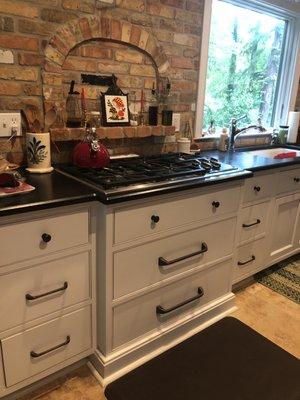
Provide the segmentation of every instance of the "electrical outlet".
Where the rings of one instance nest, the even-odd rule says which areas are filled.
[[[6,137],[17,136],[21,136],[21,116],[20,112],[10,112],[12,113],[5,112],[1,113],[0,111],[0,137]]]

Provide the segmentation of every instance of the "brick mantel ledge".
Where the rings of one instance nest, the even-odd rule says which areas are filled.
[[[144,125],[142,126],[136,126],[114,127],[103,127],[97,128],[97,134],[100,139],[106,139],[104,138],[112,139],[135,138],[139,138],[153,136],[169,136],[175,134],[175,126],[164,126],[160,125],[156,126],[150,126]],[[52,141],[61,141],[82,140],[85,135],[85,128],[54,128],[50,129],[51,137]]]

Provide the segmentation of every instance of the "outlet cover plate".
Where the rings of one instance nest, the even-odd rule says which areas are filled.
[[[21,130],[21,116],[20,112],[0,112],[0,137],[11,137],[12,135],[12,129],[15,128],[16,130],[16,135],[13,136],[20,136],[22,135]]]

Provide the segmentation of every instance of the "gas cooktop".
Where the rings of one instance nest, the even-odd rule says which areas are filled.
[[[124,201],[130,198],[144,197],[160,192],[168,192],[172,191],[230,180],[244,178],[252,175],[250,171],[245,171],[233,166],[219,162],[217,158],[207,158],[200,155],[196,155],[181,153],[169,153],[159,155],[144,157],[121,158],[112,160],[108,167],[96,169],[88,168],[82,168],[70,165],[60,165],[57,169],[62,172],[88,184],[102,193],[104,202],[109,203]]]

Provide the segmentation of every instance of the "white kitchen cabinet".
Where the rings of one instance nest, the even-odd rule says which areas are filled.
[[[5,396],[55,372],[93,353],[96,345],[96,224],[96,204],[65,207],[4,217],[0,221],[0,240],[1,244],[0,261],[0,290],[1,294],[0,315],[0,397]],[[44,241],[42,234],[50,235]]]
[[[283,169],[274,169],[260,173],[245,181],[245,185],[243,189],[243,200],[238,217],[238,230],[237,247],[235,253],[233,283],[236,283],[271,265],[300,251],[300,224],[299,220],[300,204],[300,168],[288,167]],[[238,264],[242,256],[247,262],[247,256],[249,262],[243,265]],[[252,190],[255,186],[261,190]],[[264,195],[260,192],[264,189]],[[256,258],[251,260],[252,255]]]
[[[299,247],[299,239],[298,235],[300,195],[300,193],[294,194],[282,197],[276,198],[274,202],[274,209],[272,219],[272,227],[270,233],[270,253],[269,255],[271,259],[276,259],[284,255],[288,255],[294,250]]]
[[[240,196],[243,180],[180,192],[108,206],[100,205],[99,219],[100,217],[98,248],[99,259],[98,268],[98,347],[92,360],[106,384],[117,374],[126,372],[142,360],[153,357],[154,353],[160,352],[183,340],[234,310],[234,296],[231,292],[232,274],[237,215],[241,200]],[[157,310],[159,306],[166,312],[161,315]],[[150,219],[152,215],[159,217],[156,222]]]

